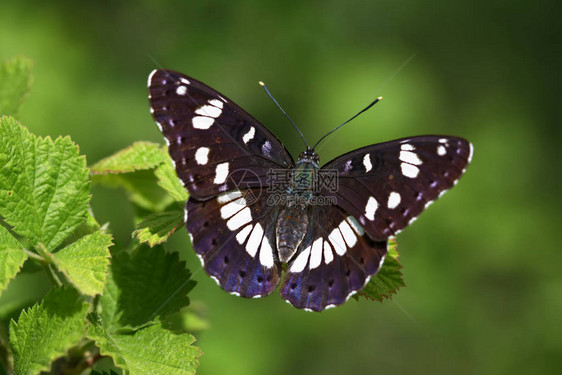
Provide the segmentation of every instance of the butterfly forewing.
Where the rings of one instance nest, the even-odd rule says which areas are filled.
[[[337,191],[323,191],[324,194],[335,198],[338,206],[349,212],[363,225],[367,233],[374,239],[383,240],[397,233],[416,219],[423,210],[454,185],[464,172],[471,160],[472,146],[469,142],[461,138],[445,136],[419,136],[392,141],[365,147],[343,155],[326,164],[322,169],[336,171],[338,176]]]
[[[167,140],[170,155],[175,164],[176,172],[192,196],[201,199],[207,199],[225,191],[236,189],[248,170],[252,172],[253,181],[246,179],[244,182],[247,187],[258,187],[266,185],[268,171],[272,168],[290,168],[294,163],[289,153],[278,139],[255,119],[230,100],[211,88],[192,78],[170,70],[155,70],[149,77],[149,97],[152,115]]]

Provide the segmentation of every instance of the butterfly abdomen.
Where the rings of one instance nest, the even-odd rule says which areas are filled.
[[[296,252],[304,237],[307,232],[309,221],[307,209],[315,193],[315,180],[317,177],[318,166],[308,158],[300,158],[294,169],[291,170],[291,176],[289,185],[284,198],[277,201],[283,202],[285,206],[278,217],[276,231],[278,255],[281,262],[288,263]]]
[[[293,206],[283,208],[278,218],[276,229],[278,255],[281,262],[286,263],[292,258],[303,239],[308,227],[308,216],[304,207],[300,205],[295,205]]]

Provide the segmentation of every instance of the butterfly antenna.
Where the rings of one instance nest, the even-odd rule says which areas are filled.
[[[369,109],[382,99],[383,98],[382,96],[377,98],[367,106],[360,111],[352,117],[340,125],[333,129],[318,140],[312,148],[313,151],[319,143],[328,136],[337,130],[357,117],[361,114]]]
[[[301,137],[307,149],[311,149],[310,148],[307,143],[304,136],[300,130],[288,115],[279,104],[277,101],[270,92],[266,86],[262,81],[259,81],[259,83],[264,89],[268,95],[274,102],[281,111],[293,126],[297,131]]]

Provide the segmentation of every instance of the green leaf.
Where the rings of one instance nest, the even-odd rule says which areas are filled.
[[[0,226],[0,296],[3,290],[7,287],[9,281],[16,276],[23,264],[27,258],[27,255],[22,246],[4,227]]]
[[[54,249],[83,222],[87,211],[89,199],[89,186],[88,171],[84,157],[79,155],[78,148],[68,137],[58,138],[54,141],[49,138],[36,137],[11,117],[1,117],[0,122],[0,193],[0,213],[13,228],[15,232],[25,237],[35,245],[41,243],[49,250]]]
[[[149,215],[141,222],[137,226],[133,234],[141,243],[147,243],[151,247],[157,244],[159,244],[167,240],[169,236],[175,232],[175,230],[183,225],[183,212],[178,210],[176,211],[160,212]]]
[[[102,228],[95,218],[94,218],[90,207],[86,216],[85,221],[80,224],[70,236],[65,239],[62,243],[60,247],[65,247],[75,242],[85,236],[94,233]]]
[[[92,176],[92,181],[99,184],[114,188],[123,188],[127,193],[130,200],[141,208],[151,211],[162,211],[174,201],[169,194],[157,186],[155,177],[152,171],[138,171],[134,173],[115,175],[108,174],[106,175],[96,175]]]
[[[57,288],[50,291],[40,304],[34,305],[31,309],[22,311],[17,323],[12,321],[10,325],[10,343],[14,357],[15,374],[34,374],[40,371],[48,371],[51,363],[54,359],[61,356],[84,336],[87,322],[86,317],[89,305],[82,301],[77,291],[71,288]]]
[[[381,301],[385,298],[391,298],[392,294],[395,294],[400,287],[405,286],[400,269],[402,268],[397,258],[398,258],[397,244],[394,239],[388,239],[388,252],[382,267],[378,272],[358,294],[356,300],[360,296],[373,300]]]
[[[101,319],[96,319],[88,329],[88,337],[94,340],[99,348],[102,355],[111,356],[118,367],[128,371],[132,375],[140,374],[165,375],[172,374],[183,375],[194,374],[199,364],[198,359],[202,353],[200,349],[192,345],[195,339],[192,335],[185,333],[176,333],[163,328],[159,323],[139,329],[128,334],[121,334],[109,331],[104,328]]]
[[[155,173],[158,180],[157,182],[159,186],[166,190],[175,201],[184,202],[187,200],[188,196],[187,190],[181,183],[179,179],[171,162],[171,159],[167,158],[165,162],[156,168]]]
[[[137,327],[158,318],[178,311],[183,307],[189,305],[188,293],[196,283],[191,280],[191,273],[186,268],[185,262],[180,261],[177,253],[167,253],[160,247],[149,248],[142,246],[131,255],[125,252],[114,254],[110,267],[106,288],[101,298],[102,316],[107,327],[119,328],[128,326]]]
[[[74,243],[51,255],[56,266],[79,291],[86,295],[92,296],[103,293],[109,261],[110,254],[108,249],[112,244],[111,236],[100,231],[83,237]]]
[[[22,103],[30,89],[32,81],[32,61],[25,58],[20,57],[0,62],[0,115],[17,114]]]
[[[90,167],[91,174],[116,174],[133,172],[139,170],[152,169],[164,161],[168,156],[159,144],[148,142],[137,142],[132,145],[118,152],[113,155],[101,160]]]

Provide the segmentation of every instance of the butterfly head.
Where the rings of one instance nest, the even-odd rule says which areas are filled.
[[[308,147],[305,151],[300,153],[299,156],[298,164],[304,163],[313,164],[317,169],[319,165],[319,156],[313,149],[309,148]]]

